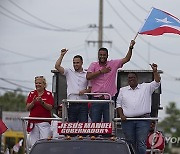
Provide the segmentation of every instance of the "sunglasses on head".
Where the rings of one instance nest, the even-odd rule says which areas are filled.
[[[35,79],[40,78],[44,78],[44,76],[36,76]]]

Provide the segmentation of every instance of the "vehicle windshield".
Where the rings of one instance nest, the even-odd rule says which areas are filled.
[[[127,144],[123,143],[111,142],[103,142],[85,141],[65,141],[60,142],[45,142],[36,144],[32,150],[31,150],[30,154],[40,154],[38,153],[45,154],[81,154],[79,153],[88,154],[125,154],[129,154],[130,153]]]

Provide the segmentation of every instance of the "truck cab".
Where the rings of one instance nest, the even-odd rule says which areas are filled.
[[[67,86],[66,81],[66,77],[62,75],[56,70],[52,70],[51,72],[55,75],[53,75],[53,79],[52,92],[54,93],[55,103],[55,107],[62,103],[62,100],[67,98],[67,90],[66,92]],[[117,73],[117,82],[116,80],[117,88],[118,92],[120,88],[128,85],[127,80],[127,74],[130,72],[136,72],[138,76],[139,83],[148,82],[150,82],[154,80],[153,78],[153,74],[152,70],[125,70],[119,69]],[[151,117],[158,117],[158,111],[163,109],[160,105],[160,96],[162,92],[161,89],[161,85],[152,95],[152,100],[151,113]],[[164,72],[162,70],[158,70],[158,73],[161,74]],[[116,97],[118,94],[117,92],[117,94]]]
[[[93,140],[92,140],[89,138],[80,139],[77,137],[75,137],[70,140],[68,140],[65,138],[60,139],[44,140],[37,141],[35,145],[33,147],[30,152],[30,154],[37,154],[41,153],[46,154],[101,154],[99,153],[108,154],[112,153],[115,154],[129,154],[131,153],[128,145],[126,141],[119,139],[113,140],[101,138]]]

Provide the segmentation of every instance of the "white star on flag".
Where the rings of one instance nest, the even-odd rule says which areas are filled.
[[[159,19],[155,18],[157,22],[162,22],[168,24],[173,22],[168,21],[167,18],[167,17],[163,19]]]

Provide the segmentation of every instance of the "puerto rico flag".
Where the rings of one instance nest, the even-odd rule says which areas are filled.
[[[152,35],[156,36],[157,35],[161,35],[165,33],[170,33],[179,34],[180,36],[180,20],[176,17],[164,11],[154,8],[152,8],[149,14],[149,15],[141,29],[140,29],[138,33],[141,34]]]

